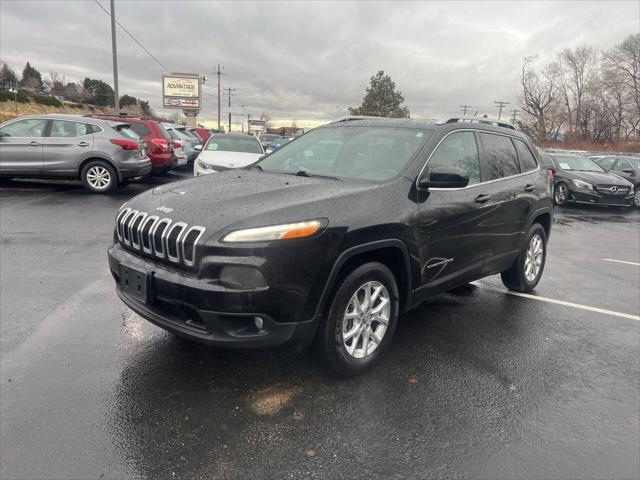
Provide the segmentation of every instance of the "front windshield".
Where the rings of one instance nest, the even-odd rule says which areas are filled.
[[[583,157],[557,156],[559,157],[554,157],[558,164],[558,167],[563,170],[576,171],[601,172],[605,172],[602,168],[590,159]]]
[[[221,136],[217,136],[213,135],[205,148],[206,151],[218,151],[239,152],[257,154],[263,154],[259,143],[254,137],[248,136],[245,138],[241,137]]]
[[[428,132],[401,128],[351,127],[318,128],[300,137],[294,142],[286,143],[279,149],[262,160],[259,164],[264,171],[300,174],[304,173],[324,176],[383,181],[394,177],[405,168],[409,161],[427,140]]]

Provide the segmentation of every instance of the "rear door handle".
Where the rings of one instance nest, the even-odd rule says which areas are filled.
[[[482,194],[481,194],[477,196],[474,201],[477,203],[482,203],[480,204],[487,202],[491,197],[490,195]]]
[[[39,146],[40,144],[40,143],[36,141],[32,141],[28,144],[31,146]]]
[[[79,143],[78,142],[78,146],[84,147],[89,146],[89,143],[84,141],[83,141]]]
[[[534,191],[536,187],[533,185],[529,184],[524,187],[524,189],[525,191],[530,192]]]

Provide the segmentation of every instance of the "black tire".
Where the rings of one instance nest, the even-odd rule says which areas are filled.
[[[323,319],[314,340],[316,350],[334,372],[341,376],[351,376],[361,374],[371,369],[377,360],[389,344],[393,336],[398,318],[399,303],[398,287],[393,273],[383,264],[376,262],[370,262],[356,268],[348,274],[342,276],[336,290],[329,310]],[[356,344],[354,354],[358,344],[363,346],[359,349],[364,351],[366,355],[362,358],[356,358],[348,352],[343,339],[343,326],[348,327],[350,323],[355,329],[356,323],[362,320],[350,320],[344,318],[353,298],[369,282],[377,282],[385,287],[386,293],[382,290],[375,300],[376,308],[387,297],[389,301],[388,322],[380,340],[374,348],[373,352],[367,355],[364,345],[364,337],[370,338],[368,331],[354,336]],[[368,319],[370,328],[377,330],[382,323]],[[372,345],[371,340],[367,344],[367,350]],[[345,340],[353,345],[354,339]]]
[[[81,174],[81,179],[84,186],[93,193],[107,193],[113,191],[118,185],[118,179],[116,171],[108,162],[97,160],[87,163],[83,168]],[[101,175],[102,181],[96,180],[96,175]],[[107,183],[100,187],[105,179],[107,180]]]
[[[636,208],[640,208],[640,186],[638,186],[635,191],[633,203]]]
[[[554,195],[553,197],[555,205],[560,206],[565,205],[569,199],[570,193],[569,187],[565,182],[560,182],[555,186],[554,191]]]
[[[534,223],[525,236],[517,258],[509,269],[503,272],[501,276],[503,283],[508,289],[526,293],[532,291],[538,283],[543,273],[546,260],[547,246],[547,238],[546,233],[541,224]],[[525,262],[526,262],[530,245],[534,236],[538,235],[542,243],[542,252],[541,263],[535,277],[531,279],[527,278]]]

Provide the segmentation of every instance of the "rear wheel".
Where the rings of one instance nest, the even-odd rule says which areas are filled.
[[[347,275],[343,277],[333,299],[328,315],[323,319],[315,339],[316,348],[332,370],[341,376],[350,376],[363,373],[371,368],[390,342],[394,332],[398,315],[398,290],[394,275],[385,265],[372,261],[357,268]]]
[[[518,256],[512,266],[506,271],[501,274],[502,280],[505,286],[511,290],[522,292],[530,292],[536,287],[542,275],[545,266],[547,237],[544,229],[541,225],[536,223],[531,227],[526,236]]]
[[[115,170],[109,163],[102,161],[93,161],[85,165],[81,173],[81,179],[85,187],[90,191],[94,193],[106,193],[115,189],[118,185],[117,175]]]

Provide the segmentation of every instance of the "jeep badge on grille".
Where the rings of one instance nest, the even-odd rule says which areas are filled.
[[[173,210],[173,208],[171,208],[167,207],[163,205],[161,206],[156,208],[156,210],[166,214],[171,213]]]

